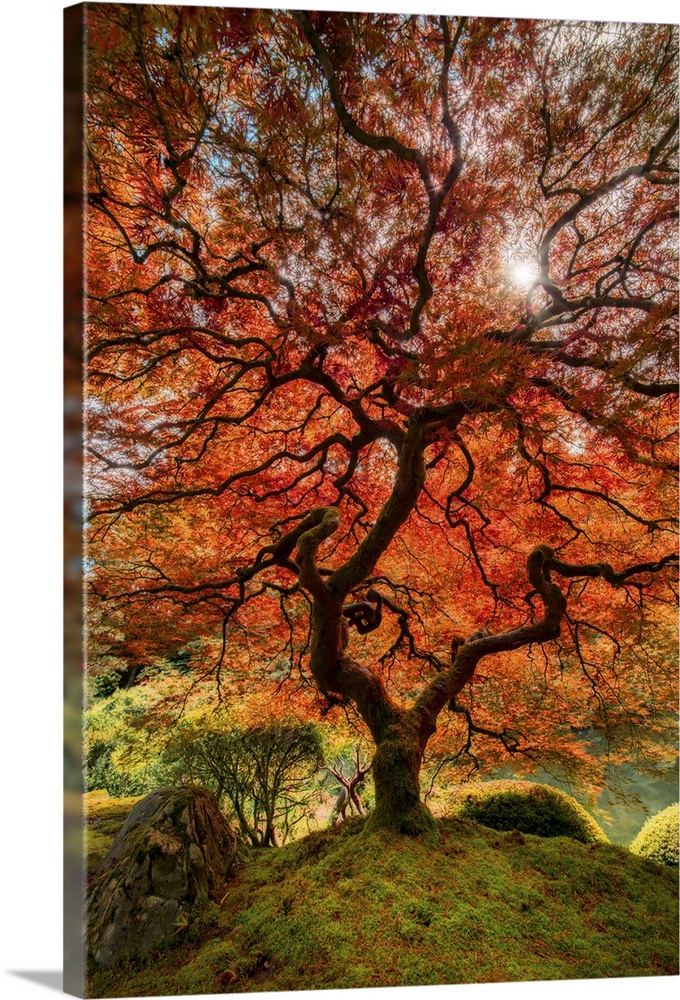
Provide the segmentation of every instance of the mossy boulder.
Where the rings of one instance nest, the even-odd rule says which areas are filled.
[[[211,792],[191,786],[161,788],[148,795],[134,806],[95,877],[88,900],[88,938],[91,955],[99,965],[108,968],[123,960],[141,957],[164,946],[183,930],[210,900],[222,897],[226,879],[236,857],[237,841]]]
[[[661,864],[670,865],[679,865],[679,806],[677,802],[647,820],[630,846],[631,853],[648,858]]]
[[[525,781],[499,780],[479,784],[462,786],[453,793],[452,814],[457,817],[472,820],[499,831],[517,831],[544,837],[566,836],[585,844],[608,843],[608,839],[598,824],[580,804],[570,796],[552,787]]]

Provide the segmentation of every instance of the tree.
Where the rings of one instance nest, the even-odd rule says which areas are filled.
[[[574,730],[591,723],[642,741],[674,706],[673,640],[675,508],[677,37],[675,27],[320,12],[105,6],[88,9],[87,193],[90,575],[92,616],[116,605],[151,636],[180,622],[185,631],[219,637],[219,652],[195,677],[213,677],[220,698],[268,678],[314,686],[327,706],[354,706],[375,742],[376,807],[366,822],[411,833],[430,832],[434,821],[420,799],[418,769],[439,724],[471,759],[491,745],[511,759],[577,761],[584,756]]]
[[[170,743],[167,756],[179,769],[179,773],[214,790],[218,799],[226,798],[231,806],[242,833],[255,847],[278,846],[277,829],[285,841],[293,826],[309,812],[310,783],[322,765],[323,757],[319,733],[313,724],[280,721],[274,724],[227,730],[215,729],[199,732],[191,728],[180,729]]]
[[[361,816],[365,816],[366,812],[360,800],[358,792],[372,766],[372,762],[362,762],[360,756],[360,748],[355,747],[355,760],[350,764],[349,773],[345,774],[344,767],[345,761],[341,758],[334,764],[324,768],[341,786],[331,813],[331,825],[335,824],[340,816],[345,820],[347,809],[354,810]]]

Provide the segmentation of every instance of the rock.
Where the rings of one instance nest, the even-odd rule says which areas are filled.
[[[123,960],[140,957],[167,944],[209,900],[222,898],[225,881],[235,860],[237,841],[212,793],[194,786],[164,787],[151,793],[134,806],[95,877],[88,901],[88,945],[90,953],[97,963],[107,968]]]

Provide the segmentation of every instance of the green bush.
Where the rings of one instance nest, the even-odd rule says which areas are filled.
[[[281,719],[244,728],[221,729],[197,727],[190,724],[176,727],[163,759],[170,766],[174,766],[182,776],[215,792],[219,800],[228,800],[243,837],[254,846],[277,846],[285,841],[302,819],[312,816],[315,810],[313,781],[324,760],[319,731],[314,724]]]
[[[608,839],[597,823],[579,803],[570,796],[552,787],[525,781],[498,780],[476,785],[464,786],[453,792],[452,811],[456,817],[473,820],[485,826],[501,831],[517,830],[521,832],[546,837],[566,836],[586,844],[607,843]]]
[[[630,846],[631,852],[665,865],[679,865],[679,806],[676,802],[647,820]]]
[[[137,796],[168,783],[168,771],[160,753],[163,743],[161,736],[156,736],[145,724],[145,716],[151,703],[151,696],[148,688],[137,687],[129,691],[117,690],[113,696],[92,702],[84,715],[85,738],[84,742],[86,791],[105,790],[113,797]]]
[[[117,669],[109,668],[100,672],[92,674],[88,676],[89,686],[89,695],[92,700],[105,699],[109,697],[121,687],[121,674]]]

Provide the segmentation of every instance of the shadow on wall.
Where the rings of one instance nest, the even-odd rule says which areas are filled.
[[[8,970],[10,974],[38,984],[61,993],[62,991],[63,974],[61,970],[56,971],[38,970],[27,971],[21,970]]]

